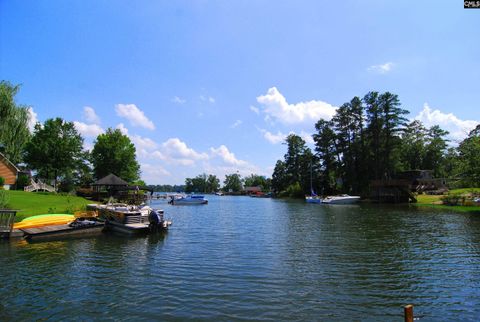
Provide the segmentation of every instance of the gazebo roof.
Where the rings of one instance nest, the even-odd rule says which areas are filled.
[[[100,179],[93,184],[93,185],[102,186],[128,186],[128,183],[122,179],[117,176],[113,174],[110,174]]]

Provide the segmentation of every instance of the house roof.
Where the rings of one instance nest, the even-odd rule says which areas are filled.
[[[4,161],[5,163],[6,164],[14,169],[15,169],[16,172],[20,172],[19,168],[8,159],[5,155],[0,152],[0,161]]]
[[[110,174],[100,179],[93,184],[94,185],[117,186],[127,186],[128,184],[127,182],[117,176],[113,174]]]

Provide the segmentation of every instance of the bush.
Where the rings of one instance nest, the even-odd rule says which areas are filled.
[[[0,190],[0,209],[4,209],[7,208],[9,200],[8,196],[6,191],[2,190]]]
[[[442,197],[441,198],[443,204],[452,206],[463,205],[465,201],[465,197],[460,194],[456,193],[449,193],[449,194]]]
[[[30,179],[28,175],[23,173],[20,173],[18,176],[16,183],[16,189],[19,190],[24,190],[24,187],[29,185],[30,181]]]
[[[302,198],[304,197],[304,193],[299,183],[297,182],[287,187],[286,192],[285,190],[286,195],[292,198]]]
[[[76,191],[76,195],[82,197],[86,198],[88,197],[92,197],[93,195],[93,190],[89,188],[77,188]]]
[[[5,178],[1,177],[0,178],[0,186],[3,186],[5,182]]]

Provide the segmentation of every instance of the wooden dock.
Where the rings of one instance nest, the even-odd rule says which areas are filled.
[[[75,237],[83,237],[87,236],[98,235],[102,233],[105,224],[102,222],[94,222],[93,224],[77,226],[72,226],[68,224],[64,225],[53,225],[35,228],[23,229],[27,240],[44,240],[61,239]]]

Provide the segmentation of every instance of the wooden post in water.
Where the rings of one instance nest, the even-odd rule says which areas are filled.
[[[407,322],[412,322],[414,321],[413,314],[413,305],[406,305],[404,308],[404,321]]]

